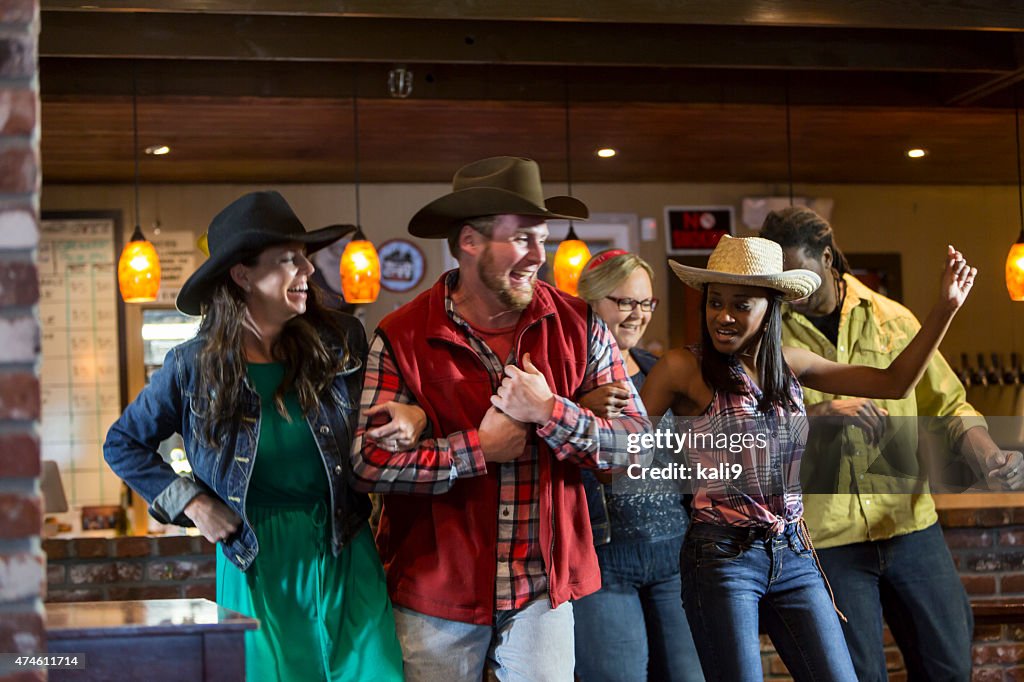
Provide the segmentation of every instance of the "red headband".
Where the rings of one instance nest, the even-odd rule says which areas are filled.
[[[626,255],[630,252],[620,249],[611,249],[603,252],[592,258],[586,267],[586,270],[591,270],[614,257]]]

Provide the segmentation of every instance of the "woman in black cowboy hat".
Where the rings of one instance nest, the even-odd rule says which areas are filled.
[[[314,270],[308,256],[355,229],[340,225],[307,232],[282,197],[274,191],[243,195],[215,217],[208,232],[210,258],[186,281],[176,301],[181,312],[204,316],[197,337],[170,350],[162,367],[109,431],[103,452],[111,467],[150,503],[150,514],[165,523],[193,526],[222,549],[217,556],[217,602],[260,620],[260,630],[247,635],[247,672],[249,680],[401,680],[402,661],[382,571],[367,524],[369,501],[349,488],[349,446],[367,347],[363,330],[355,318],[323,308],[308,281]],[[388,445],[397,448],[414,441],[426,423],[423,411],[412,405],[393,405]],[[157,444],[175,432],[182,434],[195,479],[178,477],[156,452]]]

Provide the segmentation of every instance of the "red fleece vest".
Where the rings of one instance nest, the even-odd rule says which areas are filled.
[[[394,603],[436,617],[477,624],[493,624],[499,491],[497,465],[491,464],[486,475],[457,480],[449,492],[436,496],[386,494],[376,542],[386,571],[390,595]],[[431,421],[436,436],[478,427],[496,387],[484,365],[445,310],[445,275],[429,290],[382,320],[379,329],[389,346],[403,380]],[[600,574],[593,543],[585,495],[578,466],[557,460],[542,439],[533,436],[538,447],[540,540],[552,607],[600,589]],[[516,327],[513,350],[518,365],[527,351],[556,394],[574,399],[585,376],[588,353],[588,308],[583,301],[567,296],[545,283],[538,283],[533,298]]]

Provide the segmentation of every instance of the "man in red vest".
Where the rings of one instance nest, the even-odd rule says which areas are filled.
[[[480,680],[486,663],[501,669],[503,679],[535,682],[572,680],[574,665],[572,600],[596,591],[601,584],[579,467],[606,469],[627,464],[649,422],[635,392],[623,402],[622,417],[602,420],[574,401],[599,385],[617,381],[630,386],[624,364],[607,326],[582,302],[536,279],[544,261],[548,218],[586,219],[587,207],[569,196],[543,200],[538,164],[526,158],[498,157],[471,163],[455,173],[452,192],[426,205],[410,220],[409,232],[416,237],[445,238],[460,266],[379,324],[370,349],[352,460],[356,488],[383,493],[383,507],[377,536],[403,652],[406,680]],[[386,424],[391,401],[418,404],[430,420],[423,439],[416,443]]]

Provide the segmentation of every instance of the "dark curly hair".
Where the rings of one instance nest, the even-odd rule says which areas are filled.
[[[759,235],[778,243],[784,248],[803,247],[812,258],[820,258],[826,246],[831,248],[833,255],[833,264],[840,276],[850,272],[849,262],[836,244],[833,230],[829,222],[810,209],[798,206],[792,206],[767,214]]]

